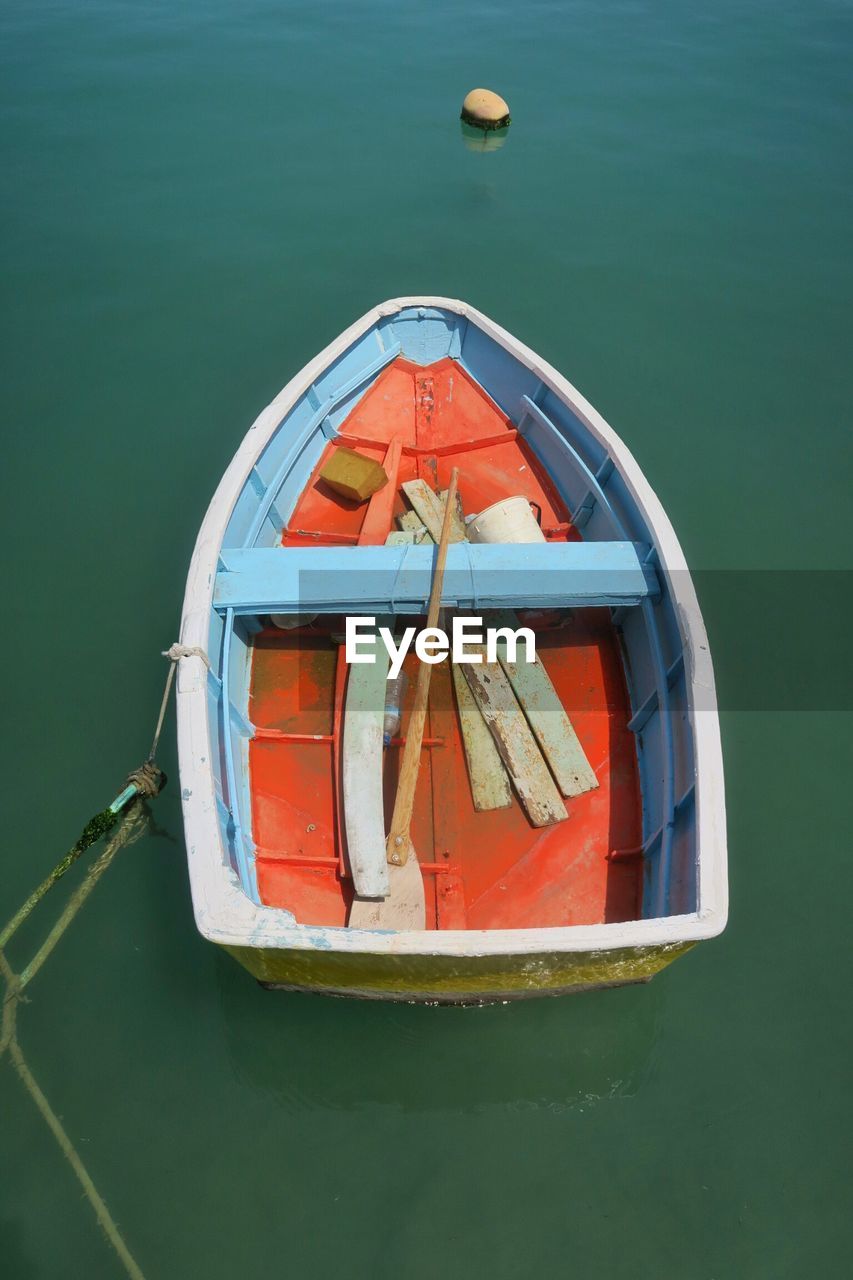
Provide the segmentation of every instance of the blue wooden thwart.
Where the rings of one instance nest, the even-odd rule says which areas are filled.
[[[214,590],[214,607],[236,613],[299,612],[370,614],[418,614],[426,611],[432,580],[436,548],[428,545],[403,546],[223,549]],[[457,543],[449,546],[441,604],[462,609],[634,606],[658,593],[655,571],[644,562],[646,547],[626,541],[590,543],[482,544]]]

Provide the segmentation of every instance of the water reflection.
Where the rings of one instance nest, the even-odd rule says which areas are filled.
[[[500,149],[504,144],[509,130],[509,126],[496,130],[483,130],[472,126],[463,121],[459,121],[464,145],[468,150],[478,152],[492,152]]]
[[[35,1266],[25,1254],[25,1233],[20,1222],[11,1218],[0,1217],[0,1256],[4,1261],[4,1274],[19,1280],[34,1279],[37,1274]]]
[[[453,1110],[474,1113],[494,1108],[562,1111],[594,1105],[602,1099],[635,1095],[649,1070],[658,1036],[665,985],[660,982],[587,994],[475,1008],[434,1008],[264,991],[227,956],[220,955],[217,964],[219,996],[229,1054],[239,1081],[275,1099],[285,1110],[359,1110],[378,1105],[395,1107],[405,1112]]]

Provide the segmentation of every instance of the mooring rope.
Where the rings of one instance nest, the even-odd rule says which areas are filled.
[[[163,655],[171,659],[151,750],[145,762],[129,774],[122,791],[111,806],[95,815],[85,826],[79,838],[0,931],[0,972],[5,984],[0,1035],[0,1059],[7,1053],[17,1074],[71,1166],[96,1217],[131,1280],[145,1279],[63,1126],[37,1082],[26,1061],[17,1037],[17,1013],[24,991],[46,961],[121,848],[131,845],[145,832],[148,816],[145,802],[158,796],[167,779],[154,761],[177,665],[181,657],[200,656],[209,668],[209,661],[202,650],[173,644]],[[74,891],[44,941],[19,974],[13,970],[3,949],[41,900],[66,873],[83,852],[113,830],[117,829],[78,887]]]
[[[169,697],[178,661],[182,658],[196,656],[202,660],[209,672],[210,668],[210,660],[204,650],[196,646],[185,646],[175,642],[161,655],[170,659],[170,665],[151,749],[147,758],[147,762],[153,762],[159,741]]]
[[[77,841],[31,894],[0,932],[0,950],[4,947],[31,913],[37,904],[88,848],[112,830],[121,816],[121,809],[107,808],[90,819]],[[129,775],[125,785],[128,795],[128,802],[136,796],[153,799],[165,785],[166,777],[151,761],[147,761]]]

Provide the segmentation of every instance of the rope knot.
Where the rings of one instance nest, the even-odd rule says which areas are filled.
[[[130,773],[126,780],[126,785],[133,785],[136,789],[139,796],[148,799],[153,799],[160,793],[166,784],[167,779],[165,774],[153,761],[149,760]]]
[[[167,651],[162,651],[162,656],[169,658],[172,662],[176,662],[182,658],[195,656],[201,658],[208,670],[211,670],[210,661],[207,655],[203,649],[197,646],[185,646],[175,641]]]

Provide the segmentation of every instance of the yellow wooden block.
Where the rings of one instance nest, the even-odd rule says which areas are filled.
[[[358,502],[364,502],[388,482],[387,474],[381,464],[352,450],[342,446],[336,449],[320,472],[320,478],[334,490],[346,498]]]

